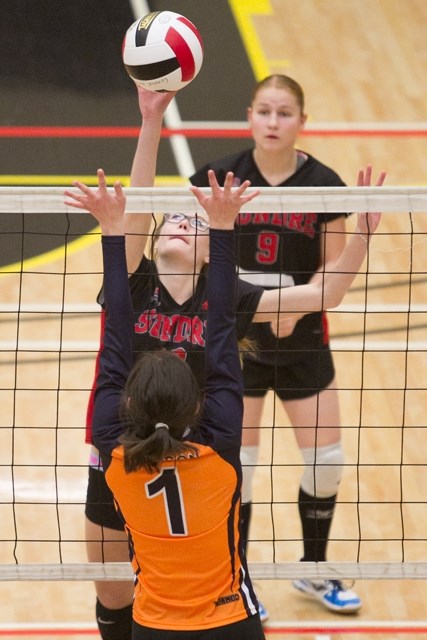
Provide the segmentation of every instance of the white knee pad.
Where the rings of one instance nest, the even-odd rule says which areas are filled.
[[[242,499],[241,497],[242,504],[252,501],[253,478],[258,460],[259,446],[242,446],[240,456],[242,468]]]
[[[304,448],[300,450],[305,463],[305,468],[301,482],[301,487],[306,494],[322,498],[330,497],[337,494],[343,471],[344,455],[341,442],[335,444],[316,448]]]

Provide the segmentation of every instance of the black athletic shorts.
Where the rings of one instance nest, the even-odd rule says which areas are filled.
[[[207,629],[198,631],[178,631],[154,629],[143,626],[133,622],[132,636],[133,640],[265,640],[265,635],[260,620],[259,615],[254,615],[239,622],[211,629]]]
[[[301,399],[310,397],[325,389],[333,381],[335,374],[335,370],[331,352],[328,347],[315,352],[308,352],[308,356],[299,362],[288,365],[277,366],[263,364],[253,359],[248,358],[244,360],[243,375],[245,396],[252,397],[264,397],[269,389],[273,389],[282,401]]]
[[[85,511],[85,515],[92,523],[119,531],[124,531],[124,526],[122,521],[118,515],[114,504],[113,495],[106,481],[104,471],[89,466],[88,484],[87,491]]]

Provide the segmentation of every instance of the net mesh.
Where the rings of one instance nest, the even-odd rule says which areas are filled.
[[[328,313],[340,399],[346,461],[328,553],[335,560],[317,564],[295,562],[301,553],[297,492],[303,467],[288,418],[273,392],[269,393],[262,421],[261,453],[256,478],[249,558],[254,579],[323,578],[427,578],[427,540],[419,523],[425,521],[427,468],[424,450],[427,377],[425,329],[427,265],[427,188],[324,188],[294,188],[262,190],[261,196],[242,210],[248,212],[384,211],[380,228],[370,245],[367,261],[341,306]],[[99,342],[99,306],[94,302],[102,281],[99,233],[90,217],[63,205],[63,188],[0,188],[0,235],[7,258],[0,267],[0,563],[0,580],[122,580],[132,577],[128,563],[86,563],[84,513],[87,478],[88,446],[84,444],[84,420]],[[128,212],[198,212],[197,200],[185,189],[126,189]]]

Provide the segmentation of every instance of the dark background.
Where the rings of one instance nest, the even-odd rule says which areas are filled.
[[[16,0],[0,6],[0,126],[140,126],[140,117],[134,84],[126,74],[121,57],[121,45],[126,30],[136,19],[127,0],[74,0],[62,3],[57,0]],[[186,16],[198,27],[204,42],[204,63],[196,79],[176,96],[181,120],[220,120],[237,121],[244,120],[254,81],[254,77],[227,0],[150,0],[150,10],[173,10]],[[93,175],[101,165],[108,175],[129,175],[136,139],[129,138],[1,138],[0,175],[70,175],[70,182],[79,175]],[[3,213],[0,217],[0,265],[10,264],[42,252],[64,241],[63,234],[69,223],[58,216],[13,216]],[[247,140],[196,139],[191,137],[188,142],[196,168],[214,157],[235,151],[247,145]],[[158,167],[158,175],[174,175],[178,172],[169,141],[166,137],[161,143]],[[70,236],[82,233],[93,225],[85,218],[72,215]],[[27,235],[23,245],[20,236],[24,227]]]
[[[64,3],[53,0],[15,0],[0,9],[1,66],[0,71],[0,125],[111,126],[139,126],[140,120],[134,84],[126,74],[121,57],[121,45],[126,30],[135,19],[127,0],[74,0]],[[203,37],[205,53],[203,66],[196,79],[177,95],[177,102],[182,120],[244,120],[254,78],[227,0],[193,0],[150,0],[150,10],[173,10],[183,14],[195,23]],[[136,140],[70,139],[3,139],[0,166],[0,174],[93,174],[101,162],[107,173],[129,174]],[[224,141],[190,139],[196,167],[224,151]],[[176,167],[170,154],[161,151],[159,174],[175,174]],[[236,149],[236,141],[229,141],[230,150]]]

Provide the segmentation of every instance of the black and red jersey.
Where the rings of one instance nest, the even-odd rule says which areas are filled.
[[[134,338],[134,349],[136,357],[139,351],[165,348],[176,353],[187,361],[201,386],[203,386],[204,372],[204,351],[206,342],[207,296],[208,270],[200,274],[194,293],[185,303],[179,304],[174,300],[167,289],[161,283],[155,262],[144,257],[136,272],[130,278],[131,292],[135,311]],[[248,333],[262,293],[263,289],[237,278],[235,307],[238,339],[243,339]]]
[[[143,351],[156,350],[163,348],[174,352],[188,362],[201,387],[204,383],[204,353],[206,340],[207,298],[207,270],[199,276],[194,293],[186,302],[180,304],[175,301],[161,282],[155,262],[144,256],[137,270],[129,279],[134,312],[134,358]],[[237,337],[239,341],[249,334],[253,317],[257,309],[263,291],[261,287],[253,285],[237,278],[235,300]],[[95,380],[88,404],[86,420],[86,443],[92,443],[91,430],[95,384]],[[101,347],[102,349],[104,317],[101,321]],[[97,300],[103,305],[103,291]],[[96,370],[98,370],[98,355]]]
[[[319,266],[321,258],[321,231],[324,224],[346,214],[340,213],[303,213],[296,211],[289,213],[272,213],[240,214],[237,223],[238,252],[237,257],[240,277],[252,283],[269,288],[307,284]],[[258,351],[255,356],[249,355],[266,364],[289,364],[301,359],[301,350],[314,350],[323,347],[328,341],[326,317],[321,313],[307,314],[298,322],[292,335],[279,341],[272,332],[269,323],[253,324],[250,335],[257,343]],[[207,164],[190,177],[192,184],[202,187],[208,186],[207,170],[213,169],[221,185],[228,171],[232,171],[235,176],[235,185],[241,184],[245,180],[250,180],[252,185],[258,187],[272,187],[260,172],[253,158],[253,148],[243,151]],[[281,184],[274,186],[287,187],[346,186],[338,174],[309,154],[298,151],[299,164],[296,172]]]

